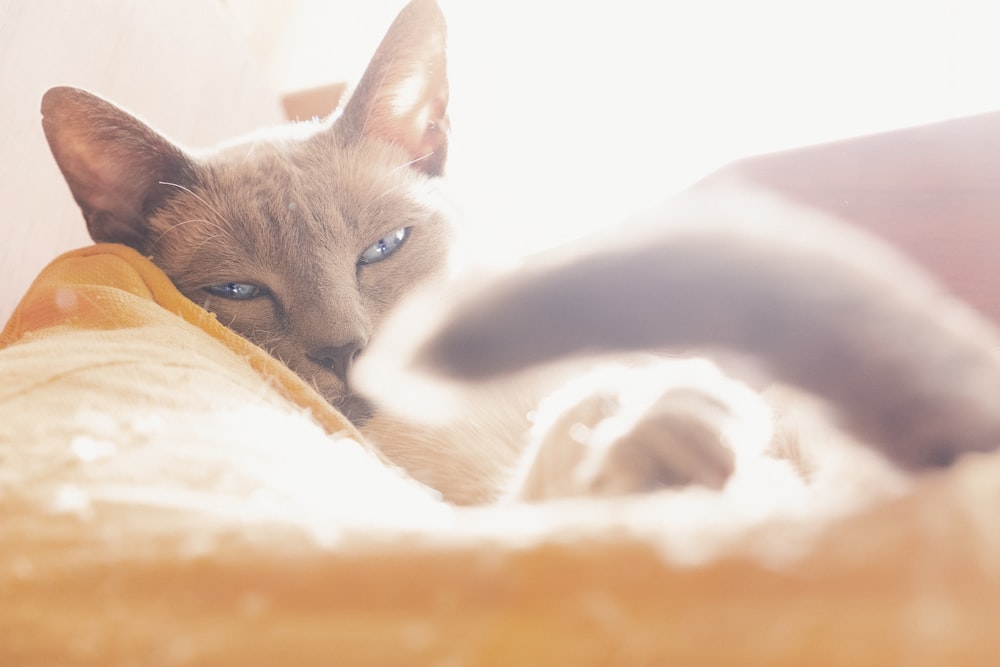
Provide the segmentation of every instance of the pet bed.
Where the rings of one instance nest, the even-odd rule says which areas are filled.
[[[101,245],[67,253],[43,271],[20,303],[0,340],[0,665],[308,665],[717,664],[722,665],[991,664],[1000,648],[996,625],[1000,610],[1000,456],[968,456],[952,469],[920,478],[907,496],[824,526],[779,522],[731,522],[741,512],[698,490],[613,501],[566,501],[535,507],[451,508],[384,465],[346,421],[296,376],[182,297],[159,270],[138,254],[121,246]]]

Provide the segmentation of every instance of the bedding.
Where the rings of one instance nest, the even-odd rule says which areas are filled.
[[[292,373],[178,294],[164,275],[143,257],[122,246],[98,245],[63,254],[38,276],[0,336],[0,665],[548,664],[993,665],[1000,650],[1000,520],[1000,456],[969,456],[951,470],[919,478],[905,496],[847,517],[811,520],[790,514],[765,520],[718,494],[696,489],[605,502],[582,500],[471,509],[454,509],[384,464],[349,423]]]
[[[357,436],[352,425],[286,367],[215,320],[213,316],[178,293],[166,276],[153,264],[130,248],[116,244],[100,244],[66,253],[49,265],[35,281],[0,334],[0,348],[7,348],[6,359],[16,378],[7,386],[6,401],[23,400],[16,412],[28,420],[41,403],[33,393],[43,391],[47,401],[72,374],[94,374],[80,381],[91,387],[103,387],[113,378],[113,389],[100,396],[100,401],[113,401],[120,406],[142,403],[140,410],[156,406],[196,403],[190,396],[173,391],[176,380],[172,376],[208,370],[200,382],[185,382],[180,386],[214,396],[210,399],[199,397],[206,405],[219,400],[224,391],[211,385],[211,380],[221,374],[235,384],[258,382],[309,413],[328,430]],[[50,348],[59,350],[53,357]]]

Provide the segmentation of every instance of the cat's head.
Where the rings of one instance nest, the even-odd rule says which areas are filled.
[[[441,271],[446,261],[448,222],[436,188],[446,160],[448,129],[444,18],[433,0],[413,0],[394,21],[345,108],[331,119],[265,132],[208,152],[195,153],[182,149],[125,111],[82,90],[62,87],[49,90],[42,100],[43,128],[57,162],[83,212],[93,240],[126,244],[151,257],[187,297],[217,315],[219,321],[269,351],[310,383],[355,422],[364,421],[371,408],[349,390],[349,368],[385,315],[416,283]]]

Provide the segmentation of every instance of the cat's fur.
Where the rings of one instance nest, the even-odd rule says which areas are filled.
[[[124,243],[151,257],[187,297],[216,314],[220,321],[282,360],[358,424],[370,417],[371,407],[348,387],[349,368],[385,315],[414,284],[443,270],[449,245],[447,211],[435,189],[446,160],[448,131],[444,19],[433,2],[419,0],[400,13],[347,105],[335,120],[278,128],[202,154],[183,150],[129,114],[84,91],[62,87],[48,91],[42,101],[43,127],[54,155],[86,217],[94,241]],[[364,251],[402,229],[410,230],[400,250],[382,262],[361,264]],[[231,283],[267,287],[266,295],[241,301],[210,295],[204,287]]]
[[[653,349],[726,351],[752,357],[773,378],[817,395],[836,411],[839,425],[876,447],[897,464],[911,470],[946,465],[964,453],[991,451],[1000,446],[1000,340],[993,326],[889,247],[820,213],[753,192],[727,189],[684,196],[613,235],[536,259],[513,274],[456,300],[437,328],[428,327],[424,341],[412,340],[416,365],[461,378],[483,379],[568,356]]]
[[[639,362],[624,375],[603,375],[590,390],[552,408],[542,408],[525,458],[528,413],[564,373],[535,372],[528,378],[466,390],[459,404],[459,417],[445,423],[419,423],[371,403],[353,389],[352,363],[359,355],[371,367],[394,356],[391,341],[384,356],[365,349],[387,315],[416,286],[444,273],[449,249],[449,215],[438,188],[447,158],[448,130],[444,19],[432,0],[413,0],[394,22],[343,111],[328,121],[272,130],[201,154],[181,149],[126,112],[86,92],[69,88],[50,89],[41,102],[45,134],[96,241],[125,243],[150,256],[186,295],[236,331],[278,357],[344,412],[387,457],[456,503],[485,502],[509,493],[528,499],[584,493],[621,493],[695,482],[718,487],[729,477],[741,452],[760,452],[772,436],[753,426],[768,417],[761,397],[700,362]],[[536,278],[540,289],[530,300],[488,292],[480,309],[466,303],[426,358],[440,367],[476,374],[603,342],[609,348],[643,348],[669,344],[722,344],[763,357],[785,377],[842,404],[863,435],[873,435],[899,463],[915,466],[944,462],[960,450],[992,447],[996,423],[980,423],[981,405],[927,389],[927,372],[941,366],[981,364],[978,342],[946,346],[923,367],[915,354],[899,360],[874,343],[887,334],[868,323],[891,324],[890,336],[904,335],[927,315],[893,294],[863,295],[865,278],[835,266],[828,288],[800,291],[798,271],[811,268],[800,246],[778,245],[757,265],[765,241],[744,250],[715,232],[684,240],[581,259],[578,274],[528,270],[512,289],[530,291]],[[401,350],[410,348],[424,313],[402,324]],[[979,438],[960,438],[951,428],[970,414]],[[219,295],[221,289],[263,291],[241,301]],[[889,445],[886,425],[917,431]],[[878,374],[846,376],[877,363]],[[580,279],[576,286],[559,283],[561,274]],[[913,410],[935,417],[911,420]],[[835,352],[837,364],[821,360]]]
[[[449,127],[444,18],[434,0],[412,0],[393,22],[345,107],[329,119],[269,129],[211,150],[196,152],[181,148],[129,113],[88,92],[63,86],[46,92],[41,104],[43,132],[96,241],[124,243],[151,257],[184,294],[224,323],[284,362],[362,429],[366,437],[392,460],[451,501],[465,503],[492,501],[502,492],[517,461],[535,397],[531,392],[475,393],[465,418],[444,428],[422,426],[379,410],[351,388],[351,366],[387,313],[417,285],[447,273],[452,215],[440,179],[446,165]],[[225,299],[205,289],[232,284],[266,289],[262,295],[246,300]],[[383,240],[392,243],[398,230],[408,230],[404,243],[382,261],[366,263],[361,259]]]

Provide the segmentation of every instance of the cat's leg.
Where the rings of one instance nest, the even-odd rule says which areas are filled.
[[[948,465],[964,453],[993,451],[1000,447],[1000,354],[1000,332],[982,316],[946,292],[919,268],[893,249],[837,220],[752,193],[733,191],[702,192],[674,202],[633,226],[614,230],[614,236],[539,256],[508,276],[455,301],[435,336],[418,349],[414,366],[456,378],[482,380],[579,354],[691,348],[725,350],[754,359],[773,379],[820,398],[833,411],[839,427],[876,448],[901,469],[911,470]]]
[[[720,490],[734,471],[740,456],[761,456],[770,441],[771,415],[760,397],[745,386],[726,377],[713,366],[701,360],[674,360],[637,368],[605,369],[572,383],[541,405],[524,467],[513,488],[513,494],[519,501],[583,495],[616,495],[646,492],[668,487],[699,485]]]

